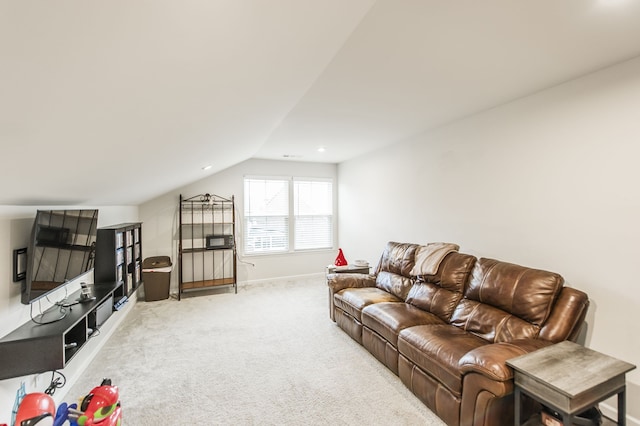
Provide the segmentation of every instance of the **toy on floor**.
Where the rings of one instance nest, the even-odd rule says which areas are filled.
[[[44,393],[30,393],[25,395],[20,403],[16,414],[15,423],[16,426],[51,426],[54,424],[55,412],[55,403],[52,397]]]
[[[77,404],[73,404],[69,405],[63,402],[58,407],[56,413],[55,422],[54,420],[53,426],[63,426],[69,420],[68,426],[78,426],[73,417],[69,417],[71,412],[77,411]]]
[[[78,410],[70,408],[68,418],[75,420],[79,426],[90,426],[94,425],[105,426],[121,426],[122,414],[119,399],[119,392],[117,386],[113,386],[110,379],[104,379],[101,385],[92,389],[90,393],[85,396]]]
[[[61,403],[57,410],[53,398],[45,393],[34,393],[24,394],[24,385],[21,389],[22,393],[16,401],[15,416],[12,425],[17,426],[62,426],[67,424],[71,426],[122,426],[122,413],[118,388],[112,385],[110,379],[104,379],[100,385],[91,390],[83,399],[80,405],[74,404]]]

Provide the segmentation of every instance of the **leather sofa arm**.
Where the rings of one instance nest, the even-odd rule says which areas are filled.
[[[334,273],[326,275],[329,292],[329,312],[331,320],[335,322],[334,308],[334,294],[346,288],[353,288],[374,287],[376,283],[376,276],[374,275],[353,273]]]
[[[536,350],[553,344],[553,342],[541,339],[521,339],[508,342],[495,343],[483,346],[470,351],[463,356],[459,362],[459,366],[463,374],[471,372],[479,373],[495,381],[507,381],[513,379],[513,370],[506,363],[507,360]]]
[[[352,288],[375,287],[376,283],[376,279],[375,275],[354,273],[333,273],[327,275],[327,284],[334,294],[335,293],[346,288]]]

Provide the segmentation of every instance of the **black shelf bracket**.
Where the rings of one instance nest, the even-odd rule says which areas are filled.
[[[27,263],[27,247],[13,250],[13,282],[19,282],[26,279]]]

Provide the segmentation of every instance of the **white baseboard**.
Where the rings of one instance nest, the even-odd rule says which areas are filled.
[[[284,281],[297,281],[307,279],[316,279],[324,277],[325,275],[322,271],[317,273],[307,274],[287,276],[278,277],[263,279],[252,280],[238,281],[238,287],[248,287],[262,285],[268,285],[277,283],[281,283]]]
[[[603,414],[605,416],[612,420],[616,421],[618,416],[617,409],[610,405],[605,403],[599,403],[599,407]],[[626,417],[626,421],[628,425],[635,425],[640,426],[640,420],[627,414]]]

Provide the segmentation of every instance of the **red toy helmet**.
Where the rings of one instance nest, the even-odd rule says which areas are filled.
[[[55,418],[55,403],[52,397],[44,393],[29,393],[24,397],[19,406],[16,416],[15,425],[18,426],[39,426],[52,425]]]
[[[119,394],[117,386],[106,385],[102,385],[93,389],[83,400],[80,409],[84,413],[78,417],[77,423],[81,426],[98,425],[105,426],[117,426],[121,424],[121,409],[119,401]]]

